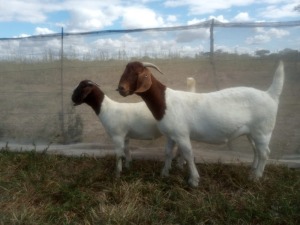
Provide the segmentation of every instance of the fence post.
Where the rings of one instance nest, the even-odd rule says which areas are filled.
[[[210,31],[210,62],[213,63],[214,59],[214,19],[211,20]]]
[[[61,128],[62,142],[65,143],[66,141],[65,129],[65,125],[64,120],[65,122],[64,113],[64,94],[63,77],[63,69],[64,51],[64,39],[63,41],[64,35],[64,31],[62,26],[61,35],[61,68],[61,101],[61,118],[60,116],[61,122]]]
[[[213,73],[215,86],[218,91],[219,89],[219,85],[217,77],[216,69],[215,65],[214,52],[214,19],[211,20],[210,31],[210,62],[212,66]]]

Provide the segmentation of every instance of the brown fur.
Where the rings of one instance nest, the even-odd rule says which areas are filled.
[[[166,107],[165,98],[165,94],[166,86],[161,83],[154,77],[149,69],[145,67],[139,62],[132,62],[128,63],[122,76],[121,76],[118,88],[119,93],[123,96],[131,95],[134,93],[142,97],[145,102],[156,120],[161,120],[165,113]]]
[[[137,85],[135,92],[136,93],[142,93],[146,91],[151,87],[152,83],[151,74],[149,70],[147,68],[144,73],[140,73],[138,76]]]

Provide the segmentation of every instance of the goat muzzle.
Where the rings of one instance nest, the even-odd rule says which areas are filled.
[[[115,90],[119,92],[119,94],[123,96],[124,97],[125,97],[132,94],[133,92],[129,90],[126,88],[125,88],[121,85],[119,85],[117,89]]]
[[[124,97],[125,97],[129,95],[129,91],[126,91],[124,87],[119,85],[117,89],[115,90],[119,92],[119,94],[123,96]]]

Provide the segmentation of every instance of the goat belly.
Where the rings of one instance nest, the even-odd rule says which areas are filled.
[[[249,127],[246,125],[241,125],[241,126],[231,130],[227,129],[214,129],[213,127],[209,127],[204,131],[191,131],[190,133],[190,137],[192,140],[213,144],[224,144],[232,140],[241,136],[249,133]]]
[[[206,132],[191,132],[190,134],[190,138],[195,141],[203,142],[213,144],[222,144],[227,143],[230,138],[229,139],[229,135],[227,135],[221,132],[217,131],[212,131],[208,129]]]
[[[157,124],[149,126],[143,126],[139,129],[130,129],[128,132],[127,137],[134,139],[143,140],[153,140],[158,138],[163,135],[161,133],[160,131],[159,131],[156,125]]]

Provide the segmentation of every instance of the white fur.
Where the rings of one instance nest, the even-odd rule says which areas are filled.
[[[107,133],[110,137],[114,144],[115,151],[116,155],[116,170],[117,176],[120,176],[120,172],[122,171],[122,158],[125,157],[125,166],[128,167],[131,161],[131,156],[129,148],[129,139],[146,140],[153,140],[158,138],[162,136],[162,134],[159,130],[157,126],[157,121],[156,121],[146,105],[145,102],[133,103],[121,103],[114,101],[104,94],[104,98],[101,107],[99,118]],[[179,165],[181,168],[184,162],[182,158],[179,153]],[[175,142],[170,151],[173,158],[172,151],[175,146]],[[99,86],[92,82],[90,83],[94,85]]]
[[[166,89],[165,97],[167,109],[163,118],[158,123],[159,128],[168,138],[170,142],[174,141],[179,145],[182,154],[189,166],[190,170],[190,178],[189,183],[193,186],[197,186],[199,181],[199,175],[195,165],[190,139],[207,143],[218,144],[226,143],[242,135],[246,135],[251,143],[254,151],[254,158],[252,166],[255,178],[260,178],[263,174],[264,168],[270,152],[269,145],[270,139],[275,125],[278,105],[278,99],[280,95],[284,81],[284,67],[281,61],[275,74],[273,82],[268,91],[261,91],[253,88],[243,87],[231,88],[206,94],[204,93],[199,94],[173,90],[169,88]],[[166,147],[167,155],[165,165],[162,173],[167,176],[171,165],[171,160],[169,156],[168,149]]]
[[[129,142],[129,139],[148,140],[156,139],[162,136],[161,132],[157,129],[157,121],[153,117],[150,111],[146,106],[144,102],[134,103],[121,103],[114,101],[105,95],[100,111],[99,118],[103,125],[106,131],[109,135],[114,143],[117,160],[117,176],[119,176],[122,169],[122,157],[126,156],[126,167],[128,167],[131,160],[130,150],[128,146]]]

